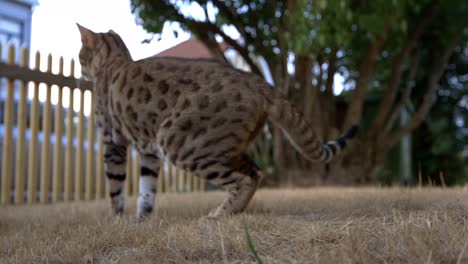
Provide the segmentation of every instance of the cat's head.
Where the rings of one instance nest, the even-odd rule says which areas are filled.
[[[115,57],[119,56],[131,60],[131,56],[124,42],[118,34],[111,30],[106,33],[96,33],[78,24],[77,25],[81,35],[82,46],[79,54],[79,58],[82,70],[82,74],[86,79],[93,80],[95,79],[97,74],[105,62]]]

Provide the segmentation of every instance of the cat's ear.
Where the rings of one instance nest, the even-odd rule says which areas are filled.
[[[95,47],[96,43],[96,33],[84,27],[77,23],[78,28],[81,34],[81,38],[82,42],[83,45],[92,49]]]

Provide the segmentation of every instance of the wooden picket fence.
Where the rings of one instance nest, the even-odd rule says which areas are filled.
[[[41,55],[38,51],[35,55],[35,64],[33,70],[28,67],[29,51],[25,47],[20,50],[20,64],[15,65],[16,50],[11,43],[7,48],[6,64],[0,59],[0,102],[2,89],[6,88],[5,106],[0,111],[4,111],[3,130],[0,126],[3,136],[0,140],[2,147],[0,185],[0,204],[44,203],[62,201],[103,199],[107,196],[108,188],[103,169],[103,147],[100,134],[95,130],[93,112],[92,83],[75,78],[75,63],[71,59],[69,76],[64,76],[64,58],[59,58],[59,74],[52,74],[53,58],[51,54],[47,55],[47,72],[40,72]],[[158,181],[158,192],[166,192],[205,191],[204,181],[166,163],[161,169]],[[138,154],[129,148],[128,152],[126,194],[129,196],[138,194],[139,160]],[[52,101],[52,86],[58,86],[58,95],[54,114]],[[42,113],[40,109],[39,92],[41,88],[47,90]],[[64,112],[64,91],[68,93],[68,109]],[[85,118],[84,105],[91,104],[89,118]],[[74,110],[76,94],[79,96],[79,110],[77,115]],[[90,100],[86,101],[85,93],[89,93]],[[28,99],[28,94],[31,90],[33,99]],[[29,114],[27,109],[29,100],[31,104]],[[0,57],[3,51],[0,43]]]

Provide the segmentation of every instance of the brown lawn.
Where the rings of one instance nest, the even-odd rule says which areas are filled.
[[[258,254],[264,263],[468,263],[468,190],[453,189],[316,188],[306,189],[259,190],[245,214],[213,220],[203,218],[205,214],[221,200],[222,194],[218,192],[205,193],[163,194],[158,197],[158,215],[142,223],[135,221],[135,199],[128,200],[128,210],[122,218],[111,217],[108,201],[66,203],[51,205],[17,206],[0,208],[0,263],[255,263],[254,259],[250,256],[243,225],[247,224]]]

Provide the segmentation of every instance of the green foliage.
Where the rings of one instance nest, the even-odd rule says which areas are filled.
[[[132,11],[136,16],[136,21],[148,31],[157,34],[172,23],[179,23],[183,29],[191,32],[200,39],[206,42],[219,40],[220,35],[246,60],[254,56],[259,56],[265,59],[274,80],[285,77],[278,69],[289,63],[292,67],[295,57],[300,56],[313,58],[315,67],[327,65],[331,57],[331,50],[339,50],[335,67],[345,79],[345,91],[342,95],[350,101],[353,96],[353,90],[360,75],[360,68],[372,43],[379,39],[383,40],[375,64],[372,69],[366,96],[369,99],[364,107],[363,124],[365,128],[371,127],[377,110],[394,72],[392,69],[408,39],[411,39],[420,21],[429,13],[431,18],[416,42],[411,47],[410,59],[417,50],[422,58],[414,79],[414,86],[411,98],[415,109],[421,106],[427,87],[429,68],[444,48],[456,37],[461,44],[468,41],[467,19],[468,9],[468,1],[460,0],[441,1],[435,0],[376,0],[372,1],[354,0],[295,0],[291,1],[281,0],[223,0],[131,0]],[[467,88],[465,84],[461,85],[452,83],[453,78],[464,80],[466,72],[461,65],[466,64],[466,61],[451,61],[451,65],[456,65],[456,70],[450,67],[445,71],[442,88],[437,92],[438,101],[428,119],[424,131],[430,138],[415,136],[419,140],[414,143],[418,153],[422,155],[414,158],[428,163],[429,169],[428,173],[432,175],[443,166],[445,171],[452,170],[451,175],[460,175],[455,172],[461,163],[454,158],[468,142],[460,139],[460,128],[457,123],[467,124],[466,107],[462,105]],[[401,68],[402,75],[396,102],[400,99],[407,80],[411,59],[403,60]],[[210,19],[197,17],[183,8],[190,5],[197,6],[209,14]],[[227,27],[236,29],[240,37],[236,40],[225,34]],[[302,98],[304,93],[299,89],[293,89],[291,97]],[[464,56],[464,50],[468,48],[464,47],[457,52],[459,60]],[[322,87],[318,87],[321,93],[327,77],[322,77]],[[314,81],[318,81],[317,72],[312,72]],[[297,80],[292,76],[291,84],[295,84]],[[324,76],[329,73],[324,69]]]
[[[438,99],[435,104],[424,125],[419,128],[412,133],[414,139],[413,150],[414,148],[413,157],[415,164],[414,170],[416,174],[420,163],[423,176],[431,178],[433,182],[440,182],[440,173],[442,173],[447,184],[463,183],[468,181],[468,176],[465,171],[468,164],[468,159],[461,156],[462,151],[467,148],[468,144],[468,101],[468,65],[468,57],[466,52],[468,51],[468,44],[465,43],[456,50],[450,64],[441,81],[441,85],[437,92]],[[425,87],[417,87],[415,89],[416,97]]]

